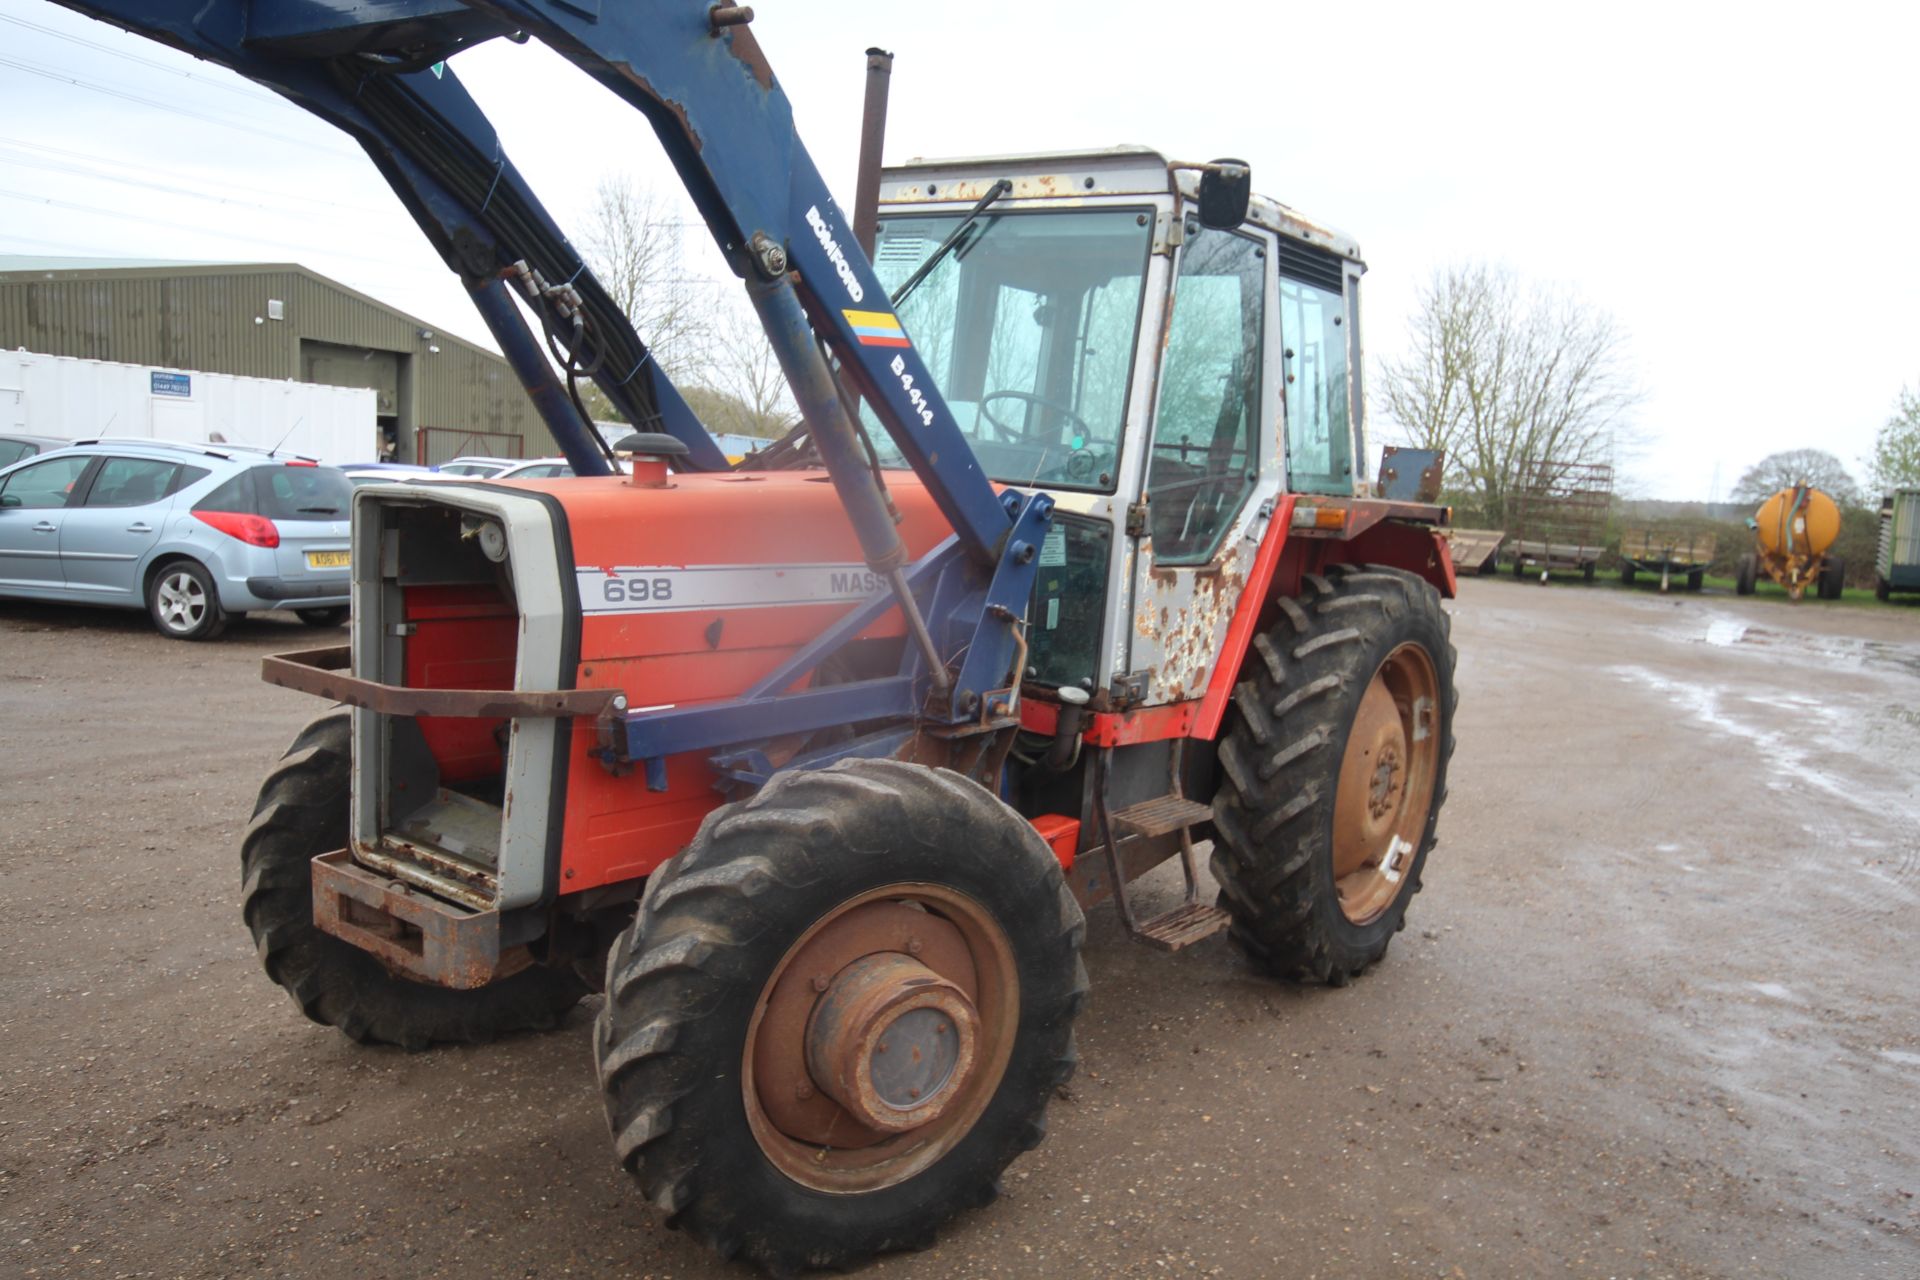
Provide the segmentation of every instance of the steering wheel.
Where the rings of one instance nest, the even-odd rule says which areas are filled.
[[[1016,390],[1001,390],[987,393],[979,403],[978,413],[995,432],[996,438],[1008,443],[1044,445],[1048,442],[1035,439],[1032,432],[1023,430],[1017,433],[991,413],[987,406],[995,400],[1007,399],[1051,410],[1061,415],[1076,431],[1082,440],[1093,434],[1088,423],[1070,408],[1057,402],[1038,395]]]

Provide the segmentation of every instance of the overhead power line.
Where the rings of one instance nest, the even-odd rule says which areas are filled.
[[[0,22],[4,22],[171,74],[214,88],[262,101],[279,101],[275,95],[248,85],[233,84],[114,47],[108,44],[10,15],[0,14]]]
[[[292,145],[344,155],[351,154],[343,149],[310,139],[275,132],[250,123],[201,111],[132,93],[82,78],[60,70],[0,55],[0,66],[6,66],[48,79],[146,107],[252,134]]]
[[[293,262],[315,250],[301,248],[289,242],[250,236],[216,227],[179,223],[146,215],[4,189],[0,189],[0,198],[117,219],[154,227],[200,235],[211,235],[223,240],[251,243],[291,255],[280,260]],[[425,272],[427,268],[422,263],[380,258],[336,248],[328,247],[317,251],[332,257],[345,258],[391,269]]]
[[[158,167],[119,157],[109,157],[0,135],[0,148],[8,148],[102,166],[115,173],[131,171],[169,179],[180,179],[183,175],[177,170]],[[195,173],[190,179],[198,187],[218,187],[247,195],[294,204],[332,209],[373,217],[384,216],[393,210],[339,202],[305,194],[297,194],[232,182]]]
[[[335,223],[340,221],[340,213],[317,208],[299,209],[277,208],[264,204],[235,199],[227,196],[121,175],[99,172],[80,166],[49,160],[0,154],[0,163],[81,177],[87,179],[158,192],[209,203],[223,208],[264,212],[276,216]]]

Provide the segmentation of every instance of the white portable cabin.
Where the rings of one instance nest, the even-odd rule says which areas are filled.
[[[378,460],[380,443],[374,390],[274,380],[0,350],[0,431],[77,439],[108,436],[192,443],[212,442],[282,449],[334,465]]]

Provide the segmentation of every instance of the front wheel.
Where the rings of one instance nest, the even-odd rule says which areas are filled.
[[[1270,632],[1257,637],[1234,697],[1234,712],[1220,745],[1223,783],[1212,802],[1217,839],[1211,865],[1238,942],[1275,974],[1341,986],[1383,955],[1419,885],[1444,798],[1453,738],[1455,653],[1449,641],[1450,622],[1432,585],[1412,574],[1389,568],[1334,566],[1325,577],[1308,575],[1306,598],[1280,601],[1282,618]]]
[[[606,1002],[595,1028],[597,1066],[618,1156],[672,1225],[774,1272],[850,1267],[880,1252],[925,1245],[948,1216],[993,1199],[1002,1168],[1043,1139],[1045,1104],[1074,1068],[1072,1024],[1087,990],[1078,952],[1085,925],[1051,852],[1031,827],[988,791],[954,773],[894,761],[861,760],[777,777],[752,799],[714,811],[690,845],[653,875],[638,917],[609,954]]]
[[[348,713],[336,710],[313,721],[299,734],[265,782],[242,844],[244,916],[269,979],[286,989],[310,1020],[337,1027],[358,1042],[394,1044],[417,1051],[437,1042],[482,1043],[507,1032],[554,1028],[586,993],[588,987],[569,969],[532,964],[484,988],[455,991],[393,975],[374,956],[320,930],[313,921],[312,858],[347,845],[350,792],[350,722]]]
[[[220,605],[216,588],[211,576],[203,566],[188,560],[177,560],[163,566],[153,577],[148,588],[148,605],[151,618],[162,633],[170,638],[195,641],[211,639],[220,634],[228,620]]]

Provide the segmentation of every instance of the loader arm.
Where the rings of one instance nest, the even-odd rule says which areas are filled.
[[[513,0],[58,0],[54,2],[233,69],[349,133],[363,146],[449,266],[464,280],[500,347],[578,473],[605,475],[612,469],[570,391],[576,376],[592,376],[637,425],[670,431],[689,445],[692,466],[717,470],[725,460],[505,154],[493,128],[444,60],[488,38],[541,39],[647,117],[730,266],[741,276],[872,571],[886,582],[917,643],[918,656],[886,707],[909,720],[961,723],[994,708],[1009,713],[1036,553],[1053,509],[1046,494],[997,494],[891,307],[887,295],[795,131],[790,105],[748,27],[752,11],[693,0]],[[912,564],[894,508],[869,460],[847,387],[867,401],[954,531],[951,553]],[[658,786],[657,755],[675,740],[718,741],[728,734],[676,724],[663,740],[640,713],[628,714],[629,758],[650,759],[649,780]],[[827,697],[785,724],[794,730],[839,723],[844,698]],[[511,286],[535,309],[560,376],[508,295]],[[806,650],[814,661],[853,633],[838,626]]]
[[[544,320],[564,337],[576,309],[585,313],[603,387],[636,424],[658,423],[690,444],[695,466],[725,465],[641,343],[507,158],[492,128],[443,59],[488,38],[540,38],[648,117],[727,261],[750,283],[769,337],[874,562],[903,561],[877,493],[841,475],[858,451],[835,450],[848,433],[828,420],[845,412],[812,342],[822,338],[932,493],[968,551],[983,563],[995,561],[1012,523],[919,356],[899,328],[882,287],[794,128],[791,108],[740,11],[693,0],[642,0],[614,5],[535,0],[54,0],[69,8],[233,69],[348,132],[365,148],[447,263],[480,295],[515,262],[526,261],[558,293],[538,299]],[[549,409],[551,389],[519,352],[524,334],[501,343],[577,470],[605,475],[609,467],[589,459],[584,427]],[[506,316],[497,299],[481,311],[498,338]]]

